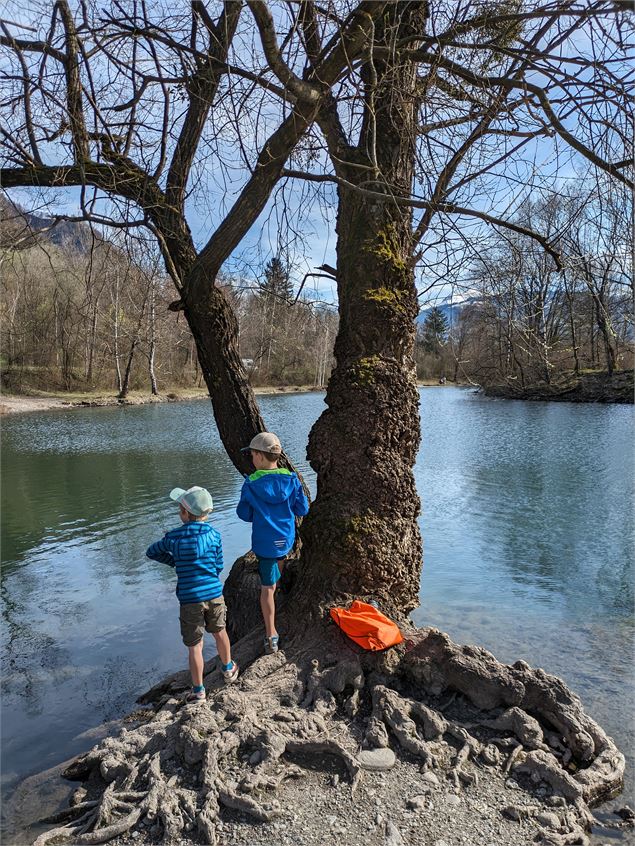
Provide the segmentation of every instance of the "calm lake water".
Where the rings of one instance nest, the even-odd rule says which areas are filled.
[[[173,486],[206,485],[214,495],[213,522],[223,535],[226,566],[249,547],[249,528],[233,515],[241,481],[224,453],[206,401],[163,405],[38,413],[4,418],[2,429],[2,614],[4,651],[2,682],[2,781],[5,798],[23,777],[49,767],[92,745],[82,733],[129,710],[138,694],[187,661],[180,639],[172,569],[144,559],[145,547],[178,522],[166,495]],[[521,659],[562,677],[581,696],[586,707],[629,755],[629,788],[633,786],[634,503],[634,407],[491,401],[464,390],[447,387],[421,390],[423,444],[415,472],[423,505],[424,567],[416,623],[441,627],[456,641],[481,644],[509,663]],[[269,428],[276,431],[313,488],[315,479],[304,457],[308,430],[323,408],[323,393],[261,397],[261,407]]]

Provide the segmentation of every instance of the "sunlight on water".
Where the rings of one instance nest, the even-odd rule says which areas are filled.
[[[242,481],[223,451],[206,401],[151,406],[64,411],[17,416],[3,421],[2,549],[3,553],[3,783],[6,789],[31,772],[40,770],[87,748],[81,732],[130,710],[136,696],[168,672],[185,667],[172,570],[144,558],[146,546],[176,524],[174,506],[166,498],[171,487],[201,484],[211,489],[215,503],[212,522],[222,532],[226,567],[249,547],[249,529],[233,513]],[[422,391],[422,447],[415,471],[423,509],[424,562],[420,607],[414,614],[416,623],[441,627],[457,641],[481,644],[509,663],[522,658],[562,677],[579,693],[591,714],[627,749],[633,714],[633,407],[487,401],[464,389],[433,388]],[[324,407],[322,394],[261,397],[261,411],[315,491],[315,477],[304,457],[308,430]]]

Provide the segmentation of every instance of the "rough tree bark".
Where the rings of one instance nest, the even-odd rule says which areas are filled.
[[[414,272],[411,209],[362,197],[354,190],[340,185],[338,196],[337,237],[337,274],[339,325],[334,351],[336,362],[326,393],[327,409],[316,423],[309,438],[308,457],[318,476],[318,494],[302,527],[302,569],[293,600],[305,605],[367,595],[377,596],[388,613],[403,616],[417,605],[423,551],[417,521],[419,502],[412,470],[419,444],[420,431],[414,357],[415,319],[418,309]],[[378,181],[386,195],[407,196],[411,191],[414,169],[417,107],[415,64],[369,59],[363,72],[367,108],[358,146],[345,145],[333,109],[322,114],[322,126],[329,137],[338,175],[355,186]],[[425,32],[426,3],[394,4],[375,29],[375,44],[382,48]]]

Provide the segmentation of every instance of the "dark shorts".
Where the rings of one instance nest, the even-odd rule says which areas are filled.
[[[204,631],[211,633],[218,633],[226,627],[226,606],[223,596],[199,603],[184,604],[180,606],[180,626],[183,643],[189,647],[197,645],[204,636]]]
[[[259,572],[261,583],[261,585],[267,587],[274,586],[280,578],[281,574],[278,564],[279,559],[271,558],[262,558],[258,557]]]

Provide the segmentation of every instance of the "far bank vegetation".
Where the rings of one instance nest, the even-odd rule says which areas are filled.
[[[454,298],[444,303],[432,292],[419,320],[416,351],[417,373],[421,380],[486,385],[514,383],[521,387],[553,382],[593,371],[612,373],[633,366],[633,280],[629,270],[630,200],[613,186],[581,185],[560,195],[528,202],[517,219],[520,225],[542,229],[561,250],[563,269],[537,243],[513,232],[491,235],[470,260],[468,273],[455,274]],[[106,236],[83,225],[62,223],[51,228],[52,220],[25,215],[3,200],[0,249],[2,338],[0,351],[4,391],[114,391],[124,398],[131,389],[158,392],[204,386],[190,330],[180,314],[167,310],[174,291],[157,254],[140,241]],[[324,294],[293,283],[299,273],[276,255],[249,278],[227,274],[218,280],[239,317],[242,360],[252,384],[326,386],[333,364],[333,345],[337,329],[337,313]]]
[[[566,190],[561,194],[527,203],[517,218],[518,225],[541,228],[558,248],[563,266],[560,270],[552,257],[533,241],[510,231],[490,237],[473,257],[468,272],[457,289],[459,302],[441,309],[438,305],[428,310],[420,330],[417,362],[419,372],[427,377],[472,382],[486,386],[515,381],[522,388],[540,383],[548,385],[568,375],[576,376],[591,371],[612,372],[633,367],[634,330],[632,257],[631,198],[608,184],[597,183]]]
[[[34,391],[115,391],[124,398],[129,390],[146,390],[156,393],[180,388],[204,387],[192,335],[181,313],[167,310],[174,297],[173,283],[163,271],[160,256],[136,240],[112,240],[92,232],[87,226],[66,224],[40,233],[4,205],[3,236],[0,246],[2,305],[2,386],[5,391],[19,393]],[[242,361],[253,385],[290,385],[325,386],[331,368],[332,348],[337,326],[337,312],[326,304],[294,291],[287,266],[276,256],[263,267],[255,280],[225,275],[218,281],[235,308],[240,323]]]

